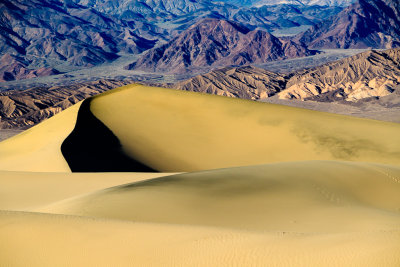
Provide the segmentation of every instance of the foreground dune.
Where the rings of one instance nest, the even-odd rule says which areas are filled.
[[[318,161],[273,164],[198,172],[168,176],[114,187],[38,209],[43,212],[144,222],[222,227],[264,231],[329,232],[385,229],[400,229],[400,168],[392,166],[372,164]]]
[[[56,202],[40,208],[24,209],[37,212],[22,212],[0,211],[0,257],[0,262],[7,266],[217,266],[400,266],[400,252],[400,167],[386,165],[325,161],[284,163],[216,170],[154,178],[98,190],[94,187],[77,192],[77,196]],[[105,186],[104,178],[98,179],[81,173],[71,179],[91,179],[94,184]],[[112,174],[116,181],[125,183],[129,174]],[[53,195],[49,190],[35,193],[43,198]],[[58,185],[54,183],[47,189],[54,189]],[[31,185],[36,180],[32,175]]]
[[[69,216],[14,212],[0,212],[0,240],[5,241],[0,243],[0,259],[3,266],[168,266],[364,266],[399,266],[400,234],[398,230],[389,231],[381,230],[362,232],[352,232],[328,234],[279,232],[262,232],[258,233],[226,229],[160,224],[148,224]]]
[[[46,172],[42,173],[38,172],[16,172],[0,171],[0,210],[6,210],[29,211],[42,206],[51,204],[55,202],[85,194],[91,193],[95,191],[118,185],[135,182],[152,178],[171,175],[167,173],[74,173],[54,173]]]
[[[146,171],[183,172],[281,162],[305,160],[336,160],[374,162],[386,164],[400,164],[400,124],[350,117],[284,106],[203,94],[137,85],[129,85],[105,93],[85,101],[80,105],[72,107],[26,132],[0,143],[0,170],[20,171],[63,172],[71,170],[77,172],[131,171]]]

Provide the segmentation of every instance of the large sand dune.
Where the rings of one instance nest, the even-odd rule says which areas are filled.
[[[21,134],[0,143],[0,266],[400,266],[400,125],[281,106],[165,89],[132,85],[108,92],[71,108]],[[74,171],[130,171],[126,172],[70,173]]]
[[[78,113],[78,106],[72,107],[26,132],[0,143],[0,169],[19,171],[68,171],[67,162],[72,171],[150,171],[185,172],[230,167],[303,160],[336,160],[374,162],[386,164],[400,164],[400,128],[399,124],[325,113],[284,106],[196,93],[135,85],[130,85],[104,93],[82,103]],[[75,125],[74,131],[68,136]]]

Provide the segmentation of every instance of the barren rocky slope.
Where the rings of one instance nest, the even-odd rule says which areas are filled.
[[[235,68],[227,68],[210,72],[173,85],[177,89],[202,92],[251,99],[263,99],[276,94],[282,99],[316,100],[325,102],[342,101],[349,101],[354,102],[372,97],[377,98],[390,95],[394,92],[400,90],[400,48],[383,51],[368,51],[354,56],[313,68],[288,74],[277,74],[253,67]]]
[[[296,39],[307,44],[311,48],[392,48],[400,46],[400,2],[397,0],[358,0],[358,1],[342,11],[337,16],[333,16],[322,22],[316,25],[312,28],[304,33],[300,34]]]
[[[23,63],[25,69],[34,70],[45,67],[53,67],[63,64],[74,66],[91,66],[103,63],[118,57],[117,53],[123,51],[130,53],[139,53],[150,48],[155,44],[154,40],[145,39],[146,35],[137,28],[145,27],[140,22],[130,23],[103,14],[93,9],[75,5],[70,2],[64,3],[58,0],[33,1],[21,0],[5,0],[0,2],[0,54],[3,56],[8,54],[22,58],[18,61]],[[18,75],[20,66],[10,66],[5,70],[1,70],[0,75],[9,79],[28,78],[23,75]],[[2,57],[0,61],[1,65],[10,65],[9,59]],[[149,27],[149,33],[153,26]]]
[[[124,81],[104,80],[102,81],[91,82],[66,86],[60,86],[40,88],[34,88],[22,91],[11,91],[0,93],[0,129],[15,128],[26,128],[38,123],[43,120],[48,118],[78,102],[89,97],[120,86],[131,83],[128,81]]]
[[[321,101],[333,101],[338,100],[355,101],[372,97],[380,97],[389,95],[395,91],[400,91],[400,48],[383,51],[369,51],[315,68],[309,69],[295,73],[287,82],[286,89],[279,94],[279,98],[286,99],[294,98],[303,100],[311,99]]]
[[[45,76],[56,74],[59,74],[60,72],[53,68],[49,67],[43,67],[36,69],[30,69],[28,66],[29,62],[23,58],[18,56],[14,56],[7,53],[0,57],[0,82],[30,78]]]
[[[304,45],[290,41],[283,41],[264,31],[258,30],[251,31],[242,25],[229,21],[209,18],[201,21],[182,33],[176,38],[162,46],[151,50],[145,54],[137,61],[126,67],[130,69],[160,72],[177,73],[194,70],[203,67],[210,67],[236,65],[242,65],[252,63],[263,63],[276,60],[306,56],[314,54],[316,52],[307,49]]]

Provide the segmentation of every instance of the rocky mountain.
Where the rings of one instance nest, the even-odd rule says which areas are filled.
[[[54,74],[59,74],[60,72],[53,68],[43,67],[36,69],[28,69],[29,62],[24,59],[20,57],[11,55],[7,53],[0,58],[0,82],[4,82],[9,81],[36,77],[53,75]]]
[[[225,2],[232,3],[237,5],[248,6],[254,6],[273,5],[277,5],[286,4],[303,6],[307,5],[332,6],[339,6],[344,7],[348,6],[354,2],[356,0],[242,0],[244,1],[236,0],[222,0]]]
[[[255,26],[264,28],[270,31],[307,25],[314,25],[331,16],[338,14],[342,9],[341,7],[333,6],[319,6],[293,5],[284,4],[280,5],[266,5],[259,7],[243,8],[241,9],[233,15],[228,18],[234,21],[241,23],[249,27]]]
[[[200,68],[235,65],[243,65],[251,63],[263,63],[276,60],[306,56],[316,52],[308,50],[304,45],[290,41],[283,41],[264,31],[258,30],[251,31],[247,28],[237,23],[229,21],[216,19],[205,19],[191,27],[176,38],[166,44],[151,50],[146,53],[137,61],[126,67],[130,69],[152,71],[156,72],[177,73],[188,71],[194,71]]]
[[[125,0],[115,1],[93,0],[72,0],[72,2],[85,6],[95,8],[95,9],[105,13],[117,15],[126,15],[134,13],[139,14],[143,16],[150,15],[159,14],[160,17],[171,15],[181,15],[189,13],[198,10],[206,8],[207,4],[211,3],[210,1],[202,0]]]
[[[381,98],[396,95],[395,104],[400,106],[400,48],[383,51],[370,51],[358,54],[354,56],[313,68],[284,75],[270,72],[253,67],[227,68],[210,72],[170,86],[177,89],[191,91],[208,93],[257,100],[264,99],[275,95],[281,99],[311,100],[325,102],[356,102],[362,100]]]
[[[400,46],[400,2],[396,0],[360,0],[345,9],[336,16],[333,16],[326,20],[316,25],[306,32],[299,35],[296,39],[307,44],[311,48],[392,48]]]
[[[57,69],[57,65],[65,64],[76,66],[91,66],[103,63],[118,57],[117,53],[123,51],[129,53],[139,53],[154,46],[155,40],[144,39],[134,24],[125,22],[103,14],[95,10],[69,3],[63,3],[57,0],[5,0],[0,2],[0,53],[3,57],[0,65],[8,64],[3,56],[7,54],[20,58],[14,69],[8,69],[0,73],[2,77],[9,75],[4,73],[14,73],[13,78],[17,79],[30,76],[24,75],[17,75],[22,64],[24,68],[34,71],[41,68],[53,67]],[[155,26],[150,26],[148,32]]]
[[[99,81],[62,86],[47,87],[33,88],[21,91],[15,90],[0,93],[0,129],[17,128],[28,128],[52,116],[78,102],[89,97],[117,87],[132,83],[132,81],[101,80]]]
[[[73,0],[74,2],[84,6],[93,8],[103,13],[111,15],[127,21],[134,21],[146,19],[146,21],[154,23],[173,34],[179,32],[188,28],[200,20],[206,18],[216,18],[235,21],[246,25],[250,28],[261,27],[270,31],[283,28],[292,27],[297,27],[303,25],[313,25],[332,15],[336,14],[343,9],[335,5],[311,5],[299,4],[299,1],[294,1],[294,4],[280,4],[278,0],[276,5],[256,5],[257,1],[251,0],[238,1],[234,0],[219,1],[203,0],[133,0],[108,1],[92,0],[93,1],[81,0]]]

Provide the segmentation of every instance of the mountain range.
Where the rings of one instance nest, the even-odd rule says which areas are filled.
[[[251,66],[221,68],[174,84],[157,84],[161,86],[181,90],[254,100],[263,100],[279,98],[285,100],[295,99],[307,102],[329,102],[349,104],[353,105],[364,102],[375,102],[379,105],[388,108],[400,108],[400,48],[383,51],[370,51],[313,68],[286,74],[275,73]],[[0,94],[0,128],[22,128],[31,126],[86,98],[114,88],[135,82],[131,80],[102,80],[93,82],[79,83],[73,85],[40,87],[23,90],[10,90]],[[378,112],[373,112],[374,117]]]
[[[327,19],[317,24],[307,31],[297,36],[297,40],[306,44],[311,48],[391,48],[400,46],[400,2],[396,0],[359,0],[338,14]]]
[[[265,31],[259,30],[251,30],[240,24],[230,21],[209,18],[203,20],[189,28],[177,37],[166,44],[153,49],[146,53],[137,61],[129,65],[128,69],[158,72],[179,73],[196,70],[203,67],[210,67],[236,65],[241,65],[253,63],[264,63],[270,61],[311,55],[317,53],[307,49],[304,45],[290,41],[284,41],[277,38]]]
[[[398,1],[384,0],[359,0],[345,8],[349,1],[290,1],[284,4],[280,1],[242,1],[180,0],[132,0],[110,1],[88,0],[5,0],[0,3],[0,82],[50,75],[107,63],[127,54],[142,54],[137,61],[129,65],[127,69],[174,73],[180,73],[187,71],[194,73],[199,69],[206,72],[217,67],[269,62],[270,61],[312,55],[315,49],[346,48],[390,48],[400,46],[400,7]],[[312,28],[302,33],[292,36],[308,27]],[[281,32],[285,32],[283,38]]]
[[[140,53],[154,46],[156,40],[149,38],[162,33],[154,33],[158,30],[152,25],[144,23],[139,27],[143,29],[147,25],[147,35],[138,30],[135,24],[119,20],[113,17],[102,14],[95,10],[73,4],[67,4],[54,0],[34,1],[19,0],[13,1],[5,0],[0,3],[0,52],[2,56],[0,65],[8,64],[11,57],[15,63],[15,68],[3,70],[0,75],[7,80],[21,78],[26,76],[16,74],[22,66],[27,69],[35,70],[40,68],[55,67],[62,65],[88,67],[116,59],[119,52]],[[149,37],[147,40],[144,36]]]
[[[331,6],[340,6],[344,7],[349,5],[353,3],[355,0],[248,0],[243,2],[244,5],[256,6],[269,5],[289,4],[294,5],[303,5],[301,6],[310,5]],[[224,0],[227,2],[231,2],[240,3],[240,1],[234,0],[233,1],[229,0]]]

